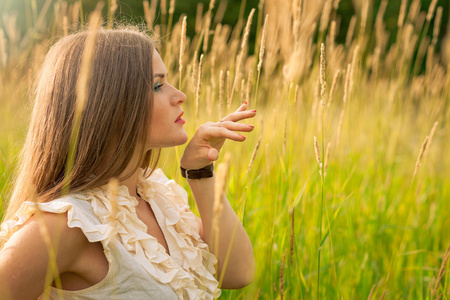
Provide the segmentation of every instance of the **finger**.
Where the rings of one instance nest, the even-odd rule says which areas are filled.
[[[211,148],[208,153],[208,159],[211,161],[216,161],[219,157],[219,153],[216,148]]]
[[[236,141],[243,141],[247,138],[246,137],[242,135],[228,129],[224,127],[207,127],[202,130],[202,135],[205,140],[209,140],[213,138],[224,138]]]
[[[248,103],[246,102],[242,104],[236,111],[236,112],[245,111],[247,107]]]
[[[254,125],[246,124],[242,123],[238,123],[230,121],[223,121],[216,123],[212,126],[221,127],[223,127],[229,129],[227,130],[238,131],[249,132],[253,130],[254,129]]]
[[[256,110],[245,110],[243,111],[238,111],[230,114],[223,118],[222,121],[231,121],[235,122],[246,119],[253,118],[256,114]]]

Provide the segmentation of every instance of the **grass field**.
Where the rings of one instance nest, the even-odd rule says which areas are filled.
[[[182,20],[172,20],[169,13],[156,21],[167,20],[154,31],[160,36],[162,57],[169,72],[169,81],[186,93],[189,99],[184,106],[187,132],[192,136],[197,125],[209,121],[216,121],[245,101],[259,113],[252,122],[256,127],[244,143],[227,142],[222,152],[230,153],[227,194],[233,206],[241,217],[253,244],[258,270],[255,282],[244,290],[223,291],[221,299],[407,299],[450,299],[449,255],[450,235],[450,99],[450,78],[447,64],[436,47],[441,9],[435,7],[416,9],[421,3],[416,0],[399,15],[397,36],[392,46],[387,44],[389,35],[383,23],[383,1],[377,15],[364,5],[351,23],[345,44],[336,43],[335,37],[340,28],[336,9],[339,1],[325,1],[325,8],[313,1],[278,2],[266,0],[263,7],[241,18],[235,26],[221,25],[208,8],[194,20],[186,20],[198,24],[196,36],[184,39],[185,51],[180,55]],[[0,32],[0,203],[6,203],[32,104],[28,94],[42,58],[54,38],[78,29],[77,6],[59,5],[48,24],[34,20],[28,36],[19,34],[12,16]],[[168,176],[188,188],[178,171],[178,158],[184,148],[164,150],[160,164]],[[149,6],[145,19],[151,23],[156,13]],[[256,29],[256,40],[249,44],[247,32]],[[105,26],[111,22],[114,10],[105,15]],[[425,34],[434,30],[432,39]]]

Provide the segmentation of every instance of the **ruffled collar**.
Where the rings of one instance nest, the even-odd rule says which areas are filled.
[[[187,193],[183,188],[165,176],[161,169],[156,169],[148,179],[146,179],[141,168],[138,175],[138,193],[151,206],[169,247],[170,256],[154,236],[147,234],[147,227],[137,216],[136,212],[137,200],[129,195],[128,190],[125,186],[120,186],[114,189],[107,185],[85,191],[74,196],[90,201],[94,212],[100,219],[101,223],[111,225],[124,247],[155,280],[164,284],[169,284],[180,299],[210,299],[217,298],[221,293],[218,287],[218,282],[214,276],[217,260],[213,254],[209,252],[207,244],[202,241],[199,235],[199,226],[196,216],[191,212],[187,203]],[[109,239],[106,243],[112,242]]]

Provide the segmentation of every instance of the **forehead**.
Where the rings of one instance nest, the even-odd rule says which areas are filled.
[[[152,63],[153,73],[159,73],[166,74],[167,72],[164,64],[158,52],[154,48],[152,58]]]

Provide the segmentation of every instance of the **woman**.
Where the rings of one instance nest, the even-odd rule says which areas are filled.
[[[187,192],[155,168],[161,148],[185,144],[188,138],[184,125],[182,105],[187,97],[167,82],[167,72],[151,38],[141,33],[130,30],[102,30],[97,31],[89,80],[88,94],[80,120],[76,116],[77,92],[84,49],[90,36],[87,31],[65,37],[56,43],[47,54],[36,89],[34,109],[28,135],[24,147],[17,179],[0,234],[4,241],[0,256],[0,293],[4,299],[34,299],[44,295],[52,298],[77,299],[210,299],[220,296],[219,284],[214,275],[216,262],[219,276],[224,269],[223,288],[239,288],[249,284],[254,276],[255,265],[252,247],[247,235],[225,196],[222,196],[223,211],[220,215],[218,241],[216,245],[212,227],[215,178],[211,163],[216,160],[225,139],[243,142],[246,138],[235,131],[250,132],[253,126],[236,122],[255,116],[256,111],[246,110],[246,104],[219,122],[201,125],[187,146],[180,162],[182,173],[186,176],[200,213],[201,221],[187,207]],[[227,249],[232,244],[229,259],[225,262]],[[79,130],[72,131],[79,120]]]

